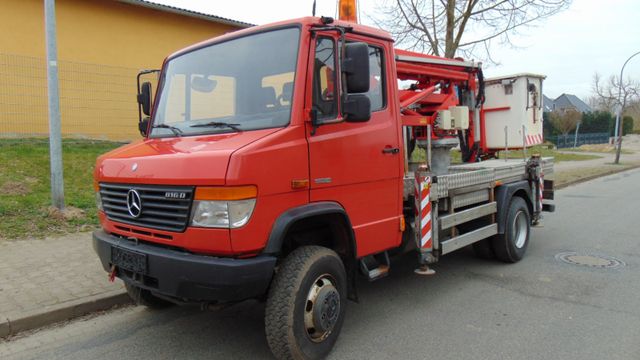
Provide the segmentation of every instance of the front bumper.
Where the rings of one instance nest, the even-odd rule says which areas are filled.
[[[110,235],[102,230],[93,232],[93,246],[101,261],[103,268],[107,271],[111,271],[111,252],[113,246],[146,255],[147,270],[144,275],[121,269],[117,270],[116,275],[124,281],[161,295],[181,301],[198,302],[227,302],[259,297],[265,294],[270,283],[274,270],[276,258],[271,256],[261,256],[245,259],[222,258],[188,253],[146,243],[137,244],[130,240]]]

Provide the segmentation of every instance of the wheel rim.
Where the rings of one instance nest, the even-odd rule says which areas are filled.
[[[318,277],[314,282],[308,294],[305,305],[304,320],[307,335],[314,342],[321,342],[329,336],[337,323],[340,315],[340,294],[335,286],[333,278],[329,274],[325,274]]]
[[[528,233],[528,220],[526,215],[524,211],[520,210],[516,214],[514,218],[513,224],[515,244],[516,248],[521,248],[525,245]]]

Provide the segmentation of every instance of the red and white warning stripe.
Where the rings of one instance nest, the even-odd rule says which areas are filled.
[[[526,144],[527,146],[539,144],[543,143],[543,135],[541,134],[538,134],[534,135],[526,135]]]
[[[433,246],[432,237],[432,217],[431,215],[432,207],[430,199],[431,177],[427,176],[422,177],[416,171],[415,188],[416,210],[416,229],[420,229],[416,231],[417,240],[422,251],[427,251],[431,250]]]

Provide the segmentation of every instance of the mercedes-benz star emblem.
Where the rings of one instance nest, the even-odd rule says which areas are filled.
[[[142,211],[142,205],[141,198],[138,192],[134,189],[130,189],[127,194],[127,200],[126,198],[128,212],[132,217],[136,218],[140,216]]]

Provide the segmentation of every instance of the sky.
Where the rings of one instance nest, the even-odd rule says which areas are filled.
[[[491,56],[499,65],[485,65],[485,77],[491,77],[526,72],[545,74],[547,78],[543,86],[545,95],[554,98],[564,93],[573,94],[584,99],[592,94],[593,75],[597,72],[606,79],[613,74],[618,75],[623,64],[628,57],[640,50],[640,24],[637,19],[640,14],[640,0],[574,0],[569,9],[522,31],[511,39],[517,47],[512,48],[497,44],[492,45]],[[288,19],[311,15],[313,0],[235,0],[231,1],[181,0],[151,0],[155,2],[260,25]],[[384,0],[358,0],[362,24],[373,25],[369,17],[376,16]],[[335,17],[337,0],[317,0],[316,14]],[[630,60],[624,71],[624,79],[631,77],[640,81],[640,54]]]

